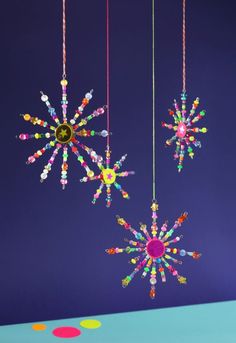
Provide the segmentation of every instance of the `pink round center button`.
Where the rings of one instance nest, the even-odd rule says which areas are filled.
[[[156,238],[152,238],[154,239],[149,240],[146,246],[147,250],[147,254],[152,258],[155,259],[161,257],[165,252],[165,248],[164,243],[160,240]]]
[[[78,329],[74,327],[59,327],[55,329],[54,328],[53,332],[52,332],[54,336],[61,338],[73,338],[78,336],[81,335],[81,331]]]
[[[186,125],[182,122],[181,121],[178,125],[177,130],[177,134],[176,132],[177,137],[182,138],[184,138],[186,134],[187,130],[187,129]]]

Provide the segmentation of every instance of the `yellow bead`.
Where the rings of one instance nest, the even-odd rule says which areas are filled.
[[[206,133],[207,131],[207,127],[206,129],[205,127],[201,129],[202,134],[203,133]]]
[[[154,202],[153,202],[151,206],[152,211],[157,211],[158,209],[158,204]]]
[[[94,176],[94,172],[91,170],[87,172],[87,176],[89,177],[93,177]]]
[[[125,220],[122,218],[118,217],[117,220],[118,224],[123,225],[125,224]]]
[[[25,121],[29,121],[31,117],[30,114],[25,114],[23,117]]]
[[[187,278],[183,277],[184,276],[179,276],[178,279],[179,283],[182,284],[186,284],[187,282]]]
[[[194,139],[194,136],[190,136],[189,139],[191,142],[194,141],[195,137]]]
[[[174,255],[175,254],[177,253],[177,249],[175,247],[173,250]]]
[[[62,86],[66,86],[68,83],[69,82],[65,79],[62,79],[64,80],[60,80],[62,81],[60,82]]]

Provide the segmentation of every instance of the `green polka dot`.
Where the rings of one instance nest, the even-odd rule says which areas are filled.
[[[80,324],[83,328],[90,329],[96,329],[100,327],[102,325],[100,321],[96,320],[84,320],[80,322]]]

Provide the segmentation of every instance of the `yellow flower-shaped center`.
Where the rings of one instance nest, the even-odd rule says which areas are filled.
[[[56,128],[55,135],[58,142],[62,144],[66,144],[66,143],[70,142],[74,135],[74,131],[71,125],[67,124],[61,124]]]
[[[109,168],[105,168],[104,170],[103,168],[102,175],[102,179],[103,183],[108,184],[113,184],[115,182],[116,178],[116,174],[114,170]]]

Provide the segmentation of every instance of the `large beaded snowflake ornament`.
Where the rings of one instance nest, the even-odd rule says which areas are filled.
[[[106,160],[105,167],[101,160],[97,164],[100,170],[100,174],[93,176],[89,176],[85,177],[80,180],[81,182],[85,182],[97,180],[100,180],[100,185],[93,197],[92,203],[95,204],[97,200],[100,196],[105,184],[107,193],[106,200],[106,206],[110,208],[112,200],[111,195],[111,186],[114,185],[116,189],[120,191],[124,199],[129,199],[129,195],[121,186],[117,181],[117,177],[126,177],[134,174],[134,171],[128,171],[118,172],[121,167],[127,156],[127,155],[122,156],[120,160],[115,163],[113,167],[110,166],[110,160],[111,152],[108,148],[106,151]]]
[[[188,252],[182,248],[170,247],[171,244],[179,242],[184,236],[177,236],[170,240],[170,238],[187,218],[187,213],[185,212],[176,220],[172,228],[168,230],[167,225],[167,221],[163,224],[158,235],[157,218],[158,203],[154,200],[151,205],[152,213],[152,217],[151,236],[149,233],[145,224],[140,224],[140,232],[137,231],[121,217],[117,216],[117,222],[125,229],[131,232],[135,237],[137,241],[125,239],[130,245],[125,248],[121,248],[115,247],[107,249],[106,252],[111,255],[125,252],[126,254],[134,253],[138,253],[138,256],[131,258],[130,263],[137,265],[131,274],[125,277],[122,281],[122,285],[124,288],[129,285],[137,272],[143,269],[142,278],[143,278],[150,274],[150,281],[151,287],[149,295],[151,299],[154,299],[156,295],[157,273],[159,272],[162,282],[166,282],[165,268],[174,276],[175,276],[180,284],[186,284],[187,280],[186,277],[180,275],[179,272],[168,262],[172,262],[175,264],[181,264],[183,262],[170,255],[190,256],[194,259],[200,259],[201,254],[195,251],[193,252]]]
[[[196,139],[195,136],[196,133],[207,133],[207,128],[194,127],[194,124],[205,116],[205,110],[201,110],[196,116],[195,114],[196,110],[199,104],[199,98],[196,98],[192,105],[189,115],[187,115],[186,106],[186,102],[187,96],[185,92],[181,93],[182,107],[180,111],[178,104],[175,99],[174,102],[175,111],[170,109],[169,112],[174,121],[174,124],[168,124],[162,121],[162,126],[174,131],[174,135],[170,139],[166,140],[166,145],[170,147],[174,141],[176,143],[176,147],[174,155],[174,159],[178,160],[177,168],[180,173],[182,171],[184,158],[187,151],[190,158],[194,157],[193,145],[195,147],[201,147],[201,142]]]
[[[30,155],[26,164],[32,164],[48,150],[54,149],[52,154],[48,162],[44,167],[43,171],[40,176],[41,182],[43,182],[47,178],[56,157],[60,149],[62,149],[61,182],[63,190],[68,182],[67,178],[68,164],[67,160],[68,158],[68,150],[71,150],[75,154],[78,161],[86,171],[88,177],[92,177],[94,174],[85,161],[79,150],[84,150],[90,157],[92,161],[97,163],[101,161],[101,157],[97,155],[95,151],[87,146],[80,142],[79,138],[91,137],[96,135],[104,137],[107,137],[108,133],[105,129],[100,132],[97,132],[93,130],[87,130],[82,127],[87,125],[90,120],[101,115],[105,112],[106,106],[99,108],[89,115],[83,118],[78,123],[77,121],[82,115],[85,107],[92,98],[92,90],[86,94],[81,104],[78,108],[73,118],[68,123],[67,116],[67,80],[63,79],[61,82],[62,90],[62,101],[61,101],[63,121],[61,122],[58,117],[55,110],[52,106],[47,95],[41,92],[41,100],[46,104],[49,113],[55,124],[53,126],[37,117],[33,117],[29,114],[22,115],[25,121],[31,122],[33,125],[37,125],[50,130],[50,132],[29,134],[27,133],[21,133],[18,138],[22,140],[36,139],[36,140],[44,138],[51,139],[45,146],[38,150],[31,156]]]

